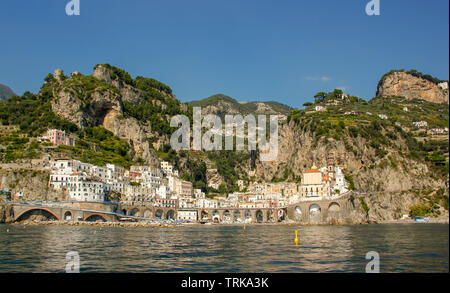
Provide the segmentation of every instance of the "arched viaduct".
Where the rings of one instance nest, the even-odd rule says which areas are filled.
[[[20,221],[29,218],[29,216],[36,216],[38,215],[43,216],[49,219],[73,221],[117,221],[118,218],[114,211],[115,210],[114,205],[101,203],[71,202],[71,203],[63,202],[65,203],[40,204],[42,203],[20,203],[13,205],[13,209],[14,221]]]
[[[154,207],[156,206],[98,203],[83,203],[79,202],[52,204],[53,205],[27,204],[14,204],[13,209],[15,221],[24,219],[31,215],[42,215],[57,220],[82,221],[117,221],[121,218],[126,217],[132,217],[138,220],[155,219],[167,220],[168,219],[178,219],[179,212],[184,211],[195,211],[197,216],[197,221],[204,221],[222,223],[244,222],[251,223],[275,223],[287,220],[302,224],[320,224],[341,222],[348,216],[351,211],[355,209],[349,199],[346,197],[334,200],[304,201],[281,208],[194,208],[178,209],[174,207]]]

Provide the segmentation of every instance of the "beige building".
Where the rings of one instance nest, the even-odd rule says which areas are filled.
[[[302,184],[300,188],[301,196],[309,198],[316,198],[320,199],[324,197],[330,197],[330,180],[328,176],[324,174],[314,166],[309,170],[305,171],[303,174],[303,179]]]

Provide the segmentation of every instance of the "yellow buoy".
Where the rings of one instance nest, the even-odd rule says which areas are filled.
[[[295,230],[295,237],[294,241],[297,247],[299,241],[298,238],[298,230]]]
[[[246,226],[245,223],[243,227],[244,231],[246,230]]]

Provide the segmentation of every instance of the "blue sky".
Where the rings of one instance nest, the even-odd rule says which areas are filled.
[[[0,8],[0,83],[8,85],[19,95],[27,90],[37,92],[47,74],[57,68],[62,68],[66,74],[76,70],[84,74],[91,74],[96,63],[108,63],[123,68],[134,77],[138,75],[155,78],[169,85],[181,101],[198,100],[217,93],[223,93],[240,100],[274,100],[299,108],[304,102],[313,100],[312,96],[319,91],[330,91],[335,88],[343,88],[345,92],[367,99],[375,95],[377,82],[384,73],[392,69],[415,69],[442,79],[449,79],[449,0],[381,0],[381,16],[367,16],[364,9],[369,0],[159,0],[81,0],[81,16],[66,16],[65,7],[69,0],[1,0]]]

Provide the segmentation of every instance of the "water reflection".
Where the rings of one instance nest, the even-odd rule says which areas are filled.
[[[378,251],[381,259],[381,272],[448,272],[448,225],[411,225],[290,227],[284,226],[247,226],[245,230],[240,226],[195,226],[160,229],[40,226],[28,227],[16,225],[0,225],[0,272],[64,272],[66,263],[65,256],[68,251],[78,251],[81,262],[80,267],[82,272],[363,272],[367,263],[365,256],[368,251]],[[299,229],[299,246],[294,245],[294,232]]]

